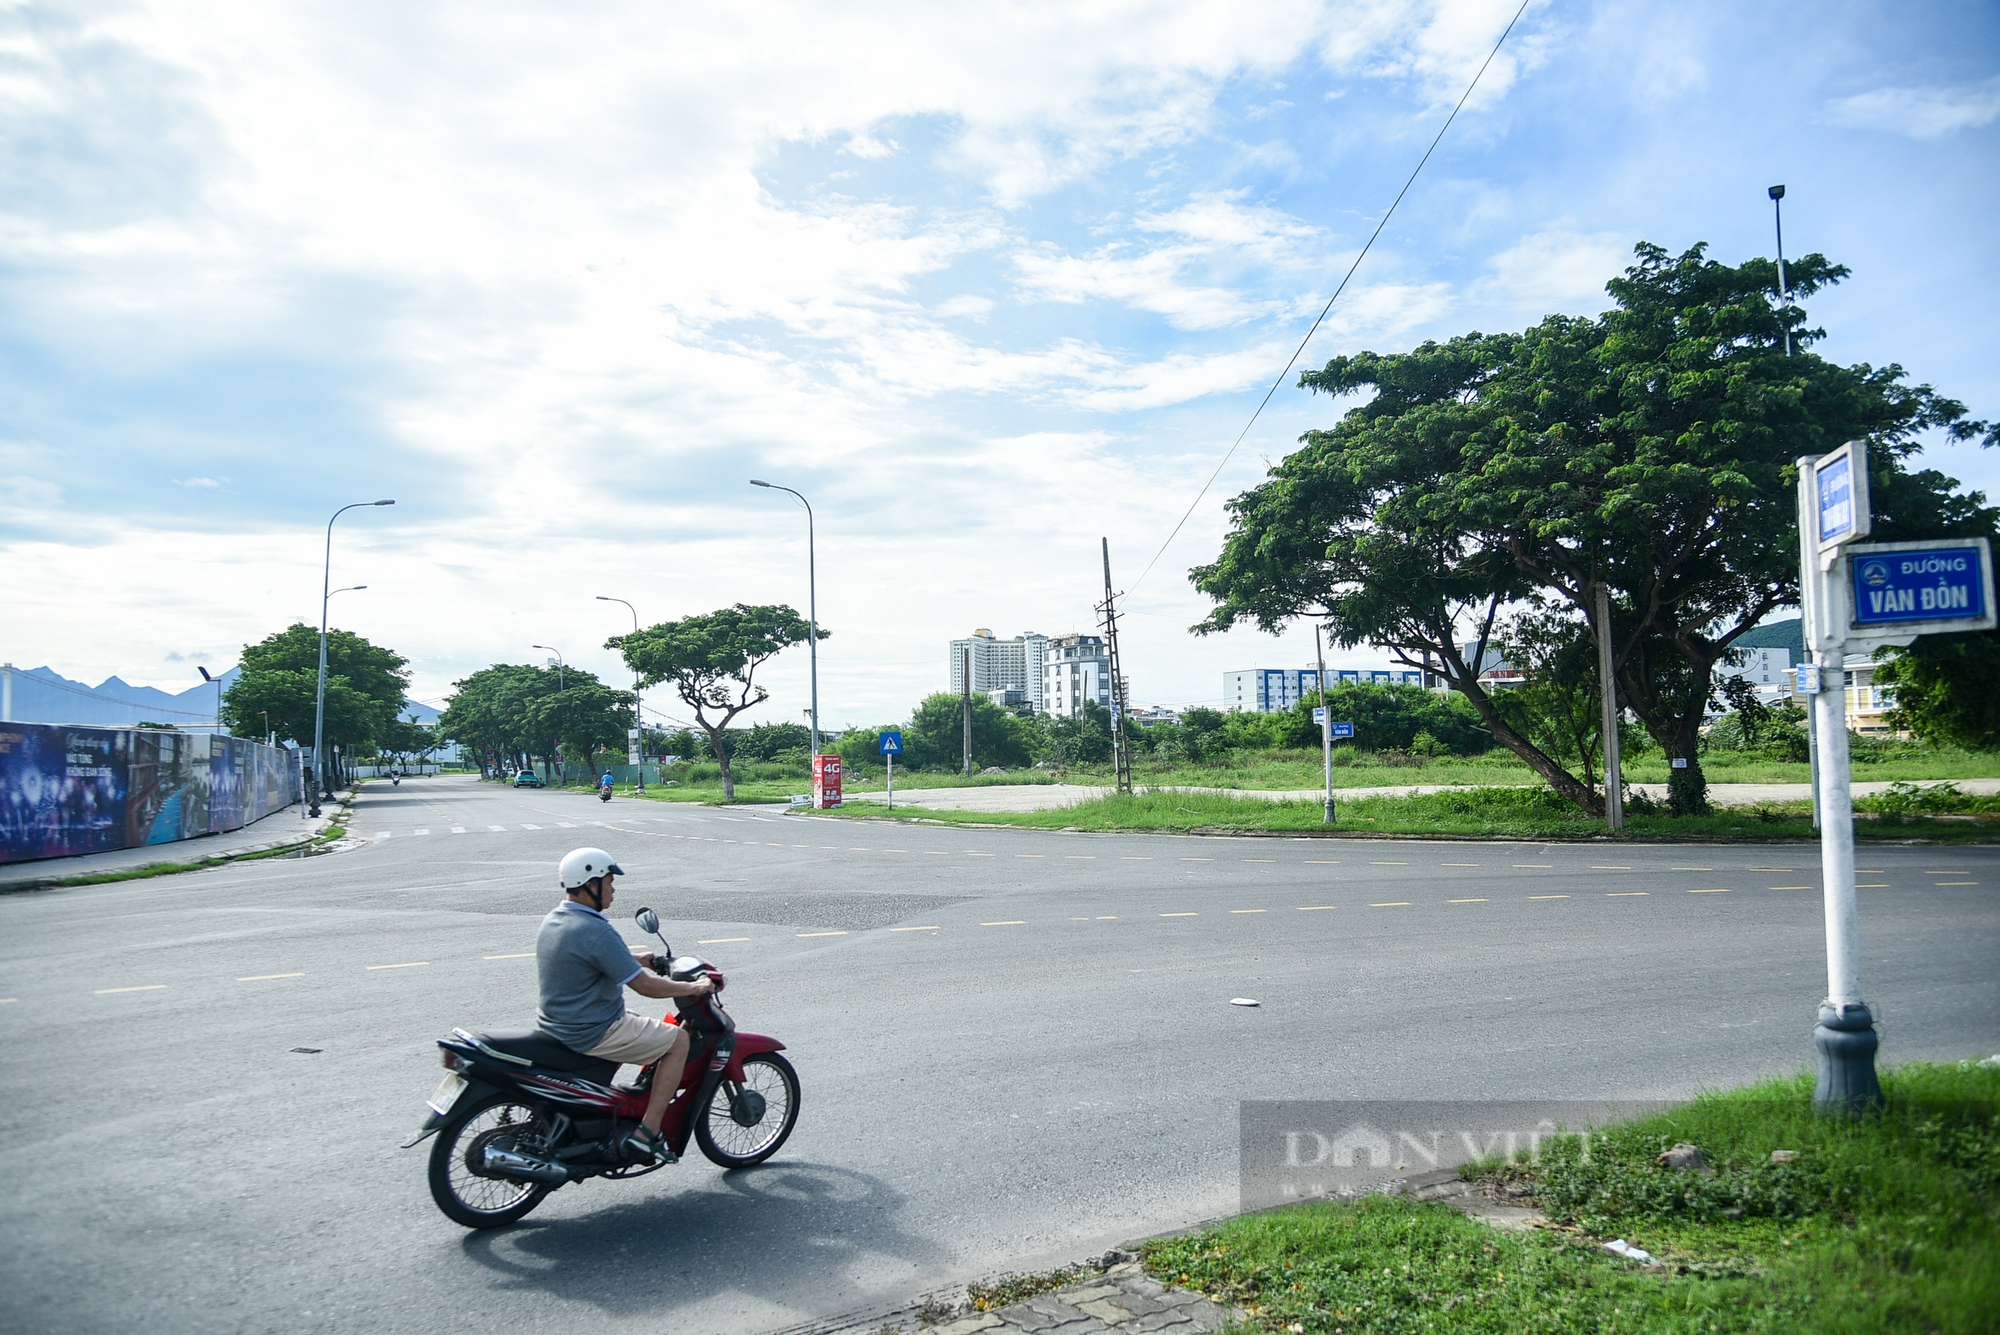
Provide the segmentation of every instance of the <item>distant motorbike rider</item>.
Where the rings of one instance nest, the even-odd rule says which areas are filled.
[[[622,988],[656,999],[706,995],[714,990],[707,977],[683,983],[649,972],[659,963],[652,951],[632,951],[604,914],[615,897],[615,878],[624,873],[605,850],[585,846],[563,857],[558,872],[566,899],[545,917],[539,930],[536,949],[540,989],[538,1028],[577,1052],[618,1063],[653,1067],[650,1097],[640,1125],[622,1143],[627,1154],[642,1161],[673,1162],[659,1131],[666,1111],[674,1099],[689,1049],[688,1035],[679,1027],[626,1009]]]

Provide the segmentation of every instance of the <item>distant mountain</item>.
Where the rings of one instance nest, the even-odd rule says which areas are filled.
[[[204,681],[176,694],[145,686],[134,686],[113,675],[95,687],[63,677],[47,666],[13,672],[11,722],[69,725],[127,727],[143,722],[167,723],[186,728],[206,729],[215,725],[216,685]],[[403,717],[415,714],[419,723],[436,724],[440,711],[419,701],[405,700]],[[232,667],[219,676],[225,692],[236,680],[239,669]]]

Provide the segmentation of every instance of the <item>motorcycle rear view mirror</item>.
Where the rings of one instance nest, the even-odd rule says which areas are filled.
[[[635,913],[635,920],[640,929],[649,934],[659,935],[659,921],[657,915],[648,907],[642,907]]]

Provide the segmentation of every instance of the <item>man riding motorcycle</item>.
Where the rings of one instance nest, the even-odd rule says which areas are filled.
[[[589,847],[573,850],[560,861],[559,878],[566,899],[546,916],[539,930],[536,949],[540,989],[537,1027],[576,1052],[606,1060],[654,1068],[649,1101],[641,1122],[622,1142],[627,1155],[644,1162],[672,1162],[674,1158],[661,1139],[660,1128],[666,1111],[674,1099],[689,1048],[688,1036],[680,1027],[626,1009],[623,988],[654,999],[704,995],[714,991],[711,979],[677,982],[649,971],[658,963],[652,951],[632,951],[604,915],[615,897],[615,878],[624,873],[605,850]]]

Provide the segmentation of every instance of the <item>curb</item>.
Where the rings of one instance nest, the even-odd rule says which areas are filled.
[[[183,861],[166,860],[123,868],[94,871],[75,871],[0,881],[0,895],[108,883],[119,880],[136,880],[219,867],[244,858],[266,856],[273,853],[314,848],[333,825],[351,811],[354,796],[351,792],[336,804],[342,811],[309,835],[244,846]],[[339,843],[335,841],[326,846],[330,853]]]

